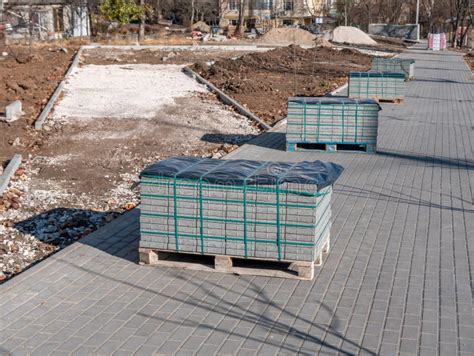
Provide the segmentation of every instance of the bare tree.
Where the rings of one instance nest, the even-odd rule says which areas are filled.
[[[237,36],[242,37],[244,33],[245,10],[247,3],[247,1],[245,0],[239,0],[239,10],[238,8],[239,13],[238,22],[236,32]]]

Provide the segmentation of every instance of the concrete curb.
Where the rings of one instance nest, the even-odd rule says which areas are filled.
[[[37,130],[41,129],[49,114],[52,109],[54,104],[58,98],[62,91],[64,86],[67,79],[77,65],[78,65],[83,49],[82,45],[77,52],[68,70],[48,101],[48,102],[36,120],[33,127]]]
[[[224,103],[228,105],[232,106],[241,114],[256,122],[260,126],[266,130],[269,130],[271,127],[258,117],[245,108],[235,100],[231,98],[222,91],[188,67],[184,67],[182,71],[196,80],[200,83],[206,85],[209,89],[211,91],[217,94]]]
[[[22,156],[19,154],[15,154],[7,166],[2,175],[0,175],[0,195],[1,197],[6,190],[9,184],[11,178],[15,173],[21,164],[22,160]]]
[[[241,51],[267,51],[273,49],[278,46],[272,45],[250,45],[218,45],[214,44],[210,45],[202,45],[204,44],[196,45],[112,45],[92,44],[82,46],[82,48],[86,50],[93,49],[111,49],[134,50],[144,50],[148,49],[161,50],[191,50],[195,51],[206,50],[218,50]]]

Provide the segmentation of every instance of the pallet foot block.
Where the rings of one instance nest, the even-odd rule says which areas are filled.
[[[321,161],[292,163],[243,160],[220,160],[192,157],[175,157],[150,165],[141,174],[141,199],[139,256],[141,264],[165,266],[206,271],[213,271],[237,274],[246,274],[307,279],[314,275],[314,265],[322,264],[322,253],[329,245],[331,222],[331,202],[332,186],[344,169],[340,165]]]
[[[320,150],[329,152],[348,151],[357,151],[374,153],[376,149],[378,125],[378,117],[381,107],[377,102],[371,99],[357,99],[326,97],[291,97],[288,101],[287,130],[286,134],[287,150],[291,152],[303,150]]]
[[[154,251],[150,249],[139,249],[139,257],[140,263],[145,264],[154,265],[158,264],[158,254]]]
[[[395,102],[403,102],[405,95],[405,75],[401,73],[383,72],[370,71],[368,72],[350,72],[349,76],[348,93],[348,97],[360,99],[367,98],[373,99],[378,101]]]
[[[391,58],[385,58],[375,57],[372,62],[371,71],[378,72],[389,72],[400,73],[404,74],[406,80],[410,80],[414,79],[415,63],[415,59]]]
[[[233,266],[232,259],[228,256],[215,256],[215,267],[216,271],[220,272],[229,273],[231,272]]]

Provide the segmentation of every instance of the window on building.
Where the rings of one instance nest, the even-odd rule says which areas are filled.
[[[229,10],[239,10],[239,0],[229,0],[228,4],[229,8]]]
[[[271,0],[260,0],[261,6],[261,10],[270,10],[272,9],[272,5],[273,5]]]
[[[284,3],[284,10],[287,11],[293,11],[294,9],[294,2],[290,0],[286,0]]]

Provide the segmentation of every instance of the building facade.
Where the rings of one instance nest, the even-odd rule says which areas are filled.
[[[239,9],[242,3],[244,7],[245,24],[246,28],[258,28],[276,27],[296,25],[310,25],[316,23],[318,18],[322,17],[323,13],[323,4],[322,0],[221,0],[220,5],[221,20],[220,26],[224,28],[226,27],[230,28],[237,25],[239,14]]]
[[[13,42],[27,39],[31,36],[36,40],[51,40],[66,37],[85,37],[90,35],[90,25],[89,16],[85,1],[61,0],[3,0],[3,28],[6,39]]]

